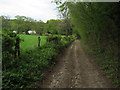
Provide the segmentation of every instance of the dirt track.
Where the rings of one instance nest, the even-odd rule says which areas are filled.
[[[75,41],[74,41],[72,45],[71,45],[66,49],[64,53],[59,59],[59,61],[55,67],[51,71],[47,77],[43,82],[42,86],[39,87],[46,88],[111,88],[113,87],[109,80],[104,76],[104,74],[95,63],[86,56],[84,52],[80,46],[80,42],[81,41],[77,40]]]

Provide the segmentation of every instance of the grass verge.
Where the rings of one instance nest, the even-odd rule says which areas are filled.
[[[100,48],[96,46],[92,47],[94,46],[88,46],[88,44],[84,44],[84,42],[81,42],[81,44],[86,53],[94,59],[94,60],[99,66],[101,70],[105,71],[107,78],[111,79],[112,82],[115,87],[120,87],[120,72],[119,67],[120,67],[118,55],[119,52],[116,44],[116,46],[109,46],[105,47],[105,49],[103,50]]]

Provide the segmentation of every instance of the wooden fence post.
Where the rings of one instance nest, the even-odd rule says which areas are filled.
[[[38,37],[38,48],[40,48],[40,37]]]
[[[17,55],[17,51],[16,42],[15,44],[15,55],[14,55],[16,59]]]
[[[18,38],[16,38],[15,49],[15,57],[20,56],[20,39]]]
[[[19,37],[17,41],[18,45],[18,56],[20,56],[20,41]]]

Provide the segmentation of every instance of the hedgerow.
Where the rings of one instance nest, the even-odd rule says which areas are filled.
[[[33,50],[31,50],[27,51],[23,53],[22,52],[20,56],[15,58],[13,55],[8,54],[8,56],[7,57],[5,52],[3,55],[3,64],[5,68],[3,68],[3,88],[12,88],[10,89],[17,88],[32,88],[32,84],[43,79],[43,73],[47,70],[48,70],[51,65],[57,63],[56,58],[60,53],[64,47],[68,46],[73,40],[72,38],[71,40],[67,41],[69,40],[61,40],[57,43],[49,42],[45,43],[47,44],[41,47],[42,48],[37,48]],[[8,61],[10,62],[6,64],[5,61],[9,60]]]

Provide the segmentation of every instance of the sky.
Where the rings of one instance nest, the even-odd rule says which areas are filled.
[[[41,20],[45,22],[48,20],[53,19],[57,19],[58,17],[58,12],[56,8],[56,4],[55,3],[51,3],[51,0],[0,0],[0,16],[3,15],[8,16],[10,18],[14,18],[14,16],[18,15],[23,16],[30,17],[36,20]]]

